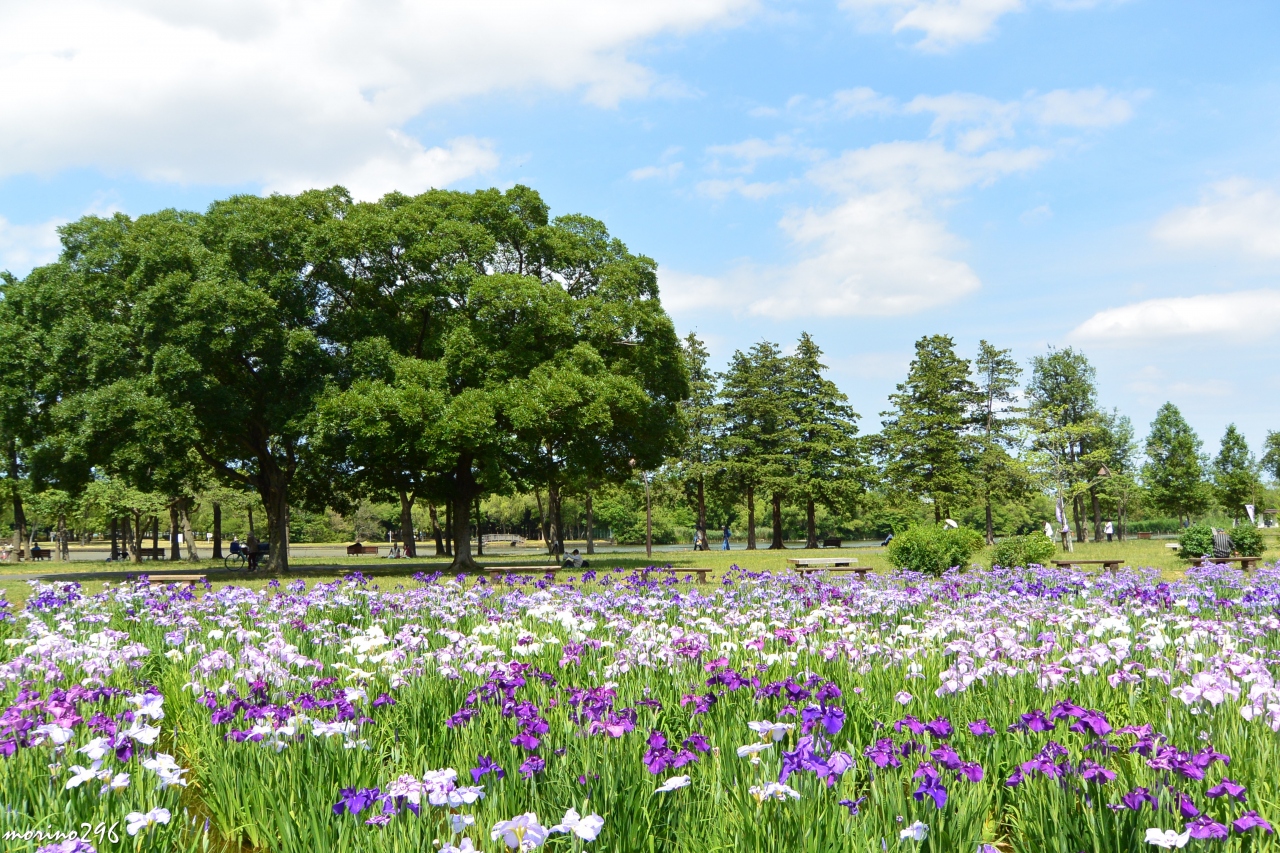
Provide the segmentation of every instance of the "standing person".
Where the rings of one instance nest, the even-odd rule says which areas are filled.
[[[729,525],[726,523],[723,528],[723,535],[722,550],[726,551],[730,550],[730,537],[731,533]]]
[[[1054,533],[1053,528],[1051,522],[1046,521],[1044,525],[1044,535],[1052,541],[1054,538]]]
[[[1113,541],[1114,528],[1112,522],[1108,519],[1104,526],[1104,530],[1107,540],[1109,543]]]
[[[251,532],[244,543],[244,551],[248,560],[247,570],[252,571],[258,569],[258,552],[259,542],[255,534]]]

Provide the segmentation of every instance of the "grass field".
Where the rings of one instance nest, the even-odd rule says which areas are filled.
[[[785,570],[788,558],[808,556],[828,557],[849,556],[880,574],[893,571],[883,547],[806,550],[791,542],[785,552],[758,549],[751,552],[737,545],[730,551],[660,551],[650,560],[637,553],[605,553],[588,558],[594,569],[634,569],[654,565],[712,568],[719,575],[734,566],[752,572]],[[11,580],[11,576],[35,573],[85,575],[80,581],[88,594],[101,591],[105,580],[92,576],[104,572],[206,572],[215,588],[231,583],[257,589],[283,577],[260,572],[251,576],[227,571],[209,558],[194,562],[146,561],[140,566],[89,561],[0,564],[0,589],[11,604],[21,607],[31,587],[25,580]],[[378,580],[383,586],[393,586],[419,572],[429,573],[448,569],[450,558],[427,557],[411,560],[390,560],[380,557],[340,557],[314,556],[312,551],[335,546],[302,544],[293,546],[291,554],[292,575],[312,580],[332,580],[355,568]],[[1077,543],[1071,558],[1082,560],[1123,558],[1129,566],[1158,568],[1167,580],[1180,579],[1187,565],[1169,545],[1171,540],[1129,540],[1123,542]],[[544,551],[533,547],[490,554],[478,559],[482,565],[551,565]],[[1263,535],[1268,547],[1267,557],[1280,557],[1280,533]],[[974,557],[975,564],[990,565],[990,548]],[[585,549],[585,542],[568,542],[567,547]],[[1068,555],[1061,551],[1054,559],[1068,559]]]

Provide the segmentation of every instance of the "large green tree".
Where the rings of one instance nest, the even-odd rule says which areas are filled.
[[[1018,382],[1023,370],[1012,357],[1009,349],[999,349],[982,339],[974,365],[978,405],[977,418],[977,488],[984,507],[986,540],[988,545],[995,544],[992,502],[1014,498],[1026,490],[1028,476],[1025,467],[1015,454],[1019,441],[1020,417],[1016,406]]]
[[[1258,475],[1259,467],[1244,437],[1234,424],[1229,424],[1222,438],[1219,452],[1213,461],[1212,474],[1214,494],[1220,505],[1236,520],[1246,516],[1245,505],[1254,503],[1260,484]]]
[[[784,549],[781,509],[782,502],[793,481],[793,456],[796,437],[792,427],[793,410],[790,401],[788,361],[775,344],[763,340],[746,353],[735,351],[727,371],[721,377],[723,424],[721,452],[728,479],[741,490],[747,505],[747,549],[756,549],[756,520],[755,501],[758,491],[769,493],[772,505],[772,531],[770,549]]]
[[[795,484],[792,490],[795,497],[806,504],[806,548],[818,548],[815,505],[820,503],[837,512],[851,509],[861,488],[863,476],[856,421],[858,416],[847,403],[847,397],[824,374],[828,367],[821,362],[822,351],[808,333],[802,333],[795,352],[787,360],[787,379],[788,399],[791,404],[791,430],[795,438],[791,458]]]
[[[935,520],[940,522],[973,491],[973,447],[969,437],[979,391],[972,381],[970,362],[956,354],[952,337],[934,334],[917,340],[907,379],[890,398],[891,410],[881,414],[885,417],[879,443],[884,460],[884,476],[891,490],[916,498],[926,498],[932,503]]]
[[[1077,541],[1085,541],[1085,498],[1096,494],[1100,461],[1091,455],[1091,448],[1099,446],[1099,435],[1104,429],[1097,404],[1096,372],[1084,354],[1069,347],[1063,350],[1051,349],[1046,355],[1033,358],[1031,378],[1026,389],[1028,400],[1028,423],[1032,432],[1034,460],[1042,476],[1056,491],[1065,504],[1069,504]]]
[[[1207,459],[1201,450],[1202,442],[1186,421],[1176,406],[1167,402],[1158,410],[1145,443],[1147,461],[1142,468],[1143,480],[1153,506],[1160,511],[1189,520],[1191,516],[1204,511],[1209,505],[1211,493],[1206,477]]]
[[[721,426],[722,415],[718,400],[718,378],[709,366],[709,355],[702,341],[692,332],[684,338],[682,351],[690,389],[689,397],[682,405],[685,433],[679,456],[672,460],[682,480],[691,490],[697,518],[696,525],[700,540],[707,541],[707,499],[708,479],[714,475],[718,459],[717,437]]]

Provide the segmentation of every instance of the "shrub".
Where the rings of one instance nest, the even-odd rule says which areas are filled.
[[[948,528],[936,525],[923,525],[908,529],[896,537],[888,548],[888,556],[893,565],[902,569],[938,575],[953,567],[967,568],[971,557],[984,546],[983,536],[976,531],[968,528]]]
[[[1213,529],[1209,524],[1199,523],[1184,529],[1179,538],[1180,549],[1179,553],[1185,559],[1194,561],[1205,555],[1213,555]]]
[[[1243,556],[1260,556],[1266,551],[1266,547],[1258,530],[1251,523],[1234,528],[1229,531],[1236,551]]]
[[[992,557],[992,567],[999,566],[1008,568],[1017,567],[1025,567],[1032,564],[1043,565],[1057,552],[1055,542],[1041,533],[1033,533],[1028,535],[1007,537],[1000,540],[995,547]]]

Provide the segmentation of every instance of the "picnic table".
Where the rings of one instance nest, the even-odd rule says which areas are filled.
[[[868,567],[859,567],[852,565],[858,562],[856,558],[843,557],[835,558],[789,558],[787,562],[792,565],[793,569],[803,575],[811,574],[817,572],[848,572],[857,574],[860,579],[865,580],[866,575],[872,570]]]
[[[1107,570],[1113,572],[1117,571],[1126,561],[1123,559],[1104,559],[1100,560],[1055,560],[1051,563],[1059,568],[1082,567],[1088,565],[1101,565]]]
[[[1201,557],[1196,561],[1195,565],[1202,566],[1222,564],[1226,564],[1236,562],[1240,563],[1240,568],[1247,571],[1256,567],[1258,563],[1262,558],[1257,556],[1249,556],[1215,557],[1206,555]]]

